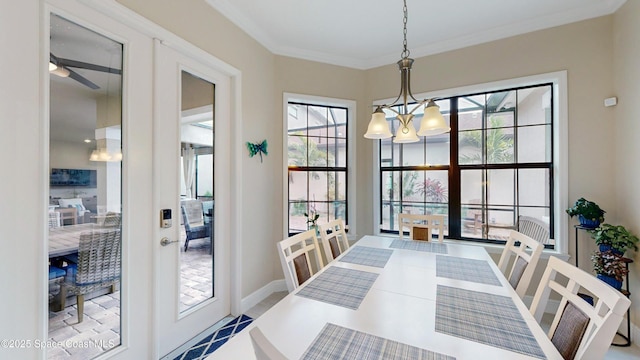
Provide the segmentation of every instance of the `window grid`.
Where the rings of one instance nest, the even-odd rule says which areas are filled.
[[[348,148],[348,136],[347,132],[348,118],[348,108],[295,102],[288,102],[288,121],[288,231],[290,235],[307,230],[309,227],[303,213],[318,212],[320,216],[317,223],[321,224],[340,217],[348,224],[348,182],[347,170]],[[324,180],[325,184],[321,188],[317,183]],[[295,112],[295,117],[291,116]]]
[[[481,242],[503,243],[504,239],[491,235],[492,215],[511,212],[509,223],[514,226],[520,213],[544,214],[548,221],[551,235],[554,228],[553,145],[553,94],[553,85],[545,83],[537,85],[453,97],[439,100],[439,106],[451,111],[442,111],[444,117],[448,116],[452,130],[448,139],[450,155],[449,164],[434,166],[426,165],[426,154],[433,148],[431,139],[422,137],[419,143],[423,148],[424,166],[403,166],[404,147],[416,145],[392,144],[390,139],[381,142],[379,155],[380,163],[380,222],[382,232],[397,233],[397,225],[392,212],[385,207],[413,208],[421,206],[424,212],[431,204],[426,199],[421,203],[385,195],[387,179],[405,175],[407,171],[433,172],[439,170],[448,172],[448,233],[450,237]],[[520,202],[522,182],[532,181],[522,174],[523,170],[533,170],[536,175],[544,174],[546,178],[544,204],[529,204]],[[528,161],[519,163],[519,157],[527,151],[519,138],[524,131],[544,130],[544,159],[538,158],[531,160],[531,156],[525,156]],[[512,191],[502,191],[502,195],[510,193],[510,201],[494,201],[491,197],[490,177],[494,174],[512,170]],[[461,196],[465,184],[464,173],[472,170],[480,172],[480,195],[477,202],[471,202]],[[459,150],[466,140],[465,136],[475,131],[479,145],[478,151],[470,156]],[[535,118],[525,113],[520,119],[519,110],[531,107],[526,101],[537,100],[532,94],[543,94]],[[469,221],[476,225],[478,233],[469,232]],[[399,181],[399,194],[403,194],[404,181]],[[480,121],[475,122],[473,112],[479,112]],[[391,143],[391,156],[382,157],[388,150]],[[395,156],[399,157],[400,162],[395,162]],[[387,118],[393,124],[395,120]],[[468,215],[475,212],[472,218]]]

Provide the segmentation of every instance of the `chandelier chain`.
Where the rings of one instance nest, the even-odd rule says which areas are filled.
[[[404,0],[403,11],[403,51],[401,54],[401,58],[408,58],[410,54],[410,52],[407,47],[407,29],[408,11],[406,3],[406,0]]]

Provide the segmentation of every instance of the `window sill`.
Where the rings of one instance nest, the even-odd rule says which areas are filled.
[[[504,248],[504,245],[486,243],[472,242],[463,240],[449,239],[445,239],[444,242],[446,243],[465,244],[463,245],[479,246],[484,247],[486,251],[490,254],[501,254]],[[550,249],[544,249],[541,256],[542,259],[547,259],[552,256],[557,257],[566,262],[570,259],[570,255],[557,252],[556,250]],[[397,235],[384,233],[380,233],[375,236],[393,237],[397,237]]]

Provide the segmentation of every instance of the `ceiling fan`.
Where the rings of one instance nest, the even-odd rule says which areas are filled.
[[[58,57],[51,53],[50,54],[49,72],[62,77],[69,77],[94,90],[100,89],[100,87],[83,76],[69,68],[76,68],[121,75],[122,71],[119,69],[112,68],[94,64],[68,59]]]

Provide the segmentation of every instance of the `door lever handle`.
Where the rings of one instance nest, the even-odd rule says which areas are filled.
[[[168,237],[163,237],[160,242],[161,246],[167,246],[172,243],[176,243],[179,241],[177,240],[172,241],[167,238]]]

